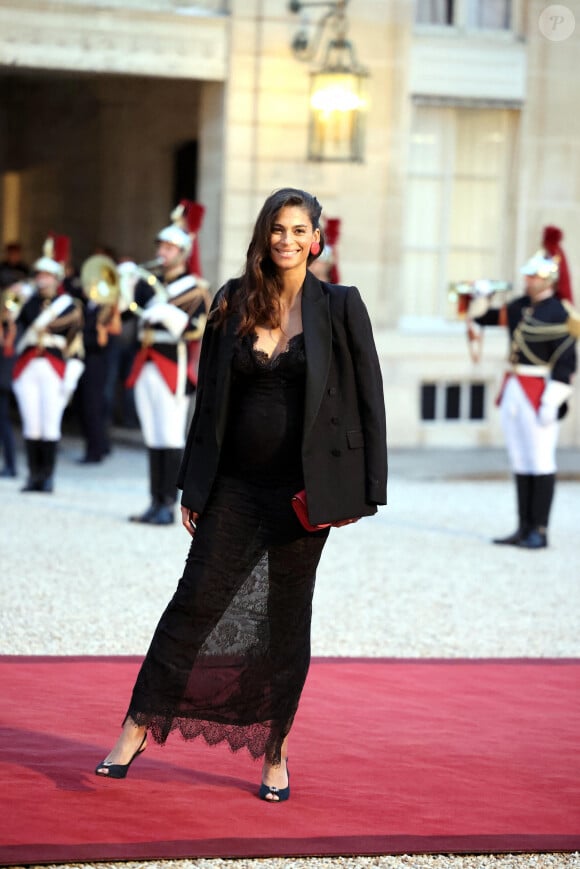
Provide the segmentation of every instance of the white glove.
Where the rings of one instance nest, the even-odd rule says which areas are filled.
[[[153,303],[145,309],[142,315],[143,322],[148,323],[160,323],[175,339],[179,338],[185,329],[189,321],[189,315],[184,311],[175,305],[168,303]]]
[[[557,421],[559,408],[565,402],[572,392],[572,387],[568,384],[553,380],[549,380],[542,394],[540,405],[538,412],[538,419],[541,425],[547,426]]]
[[[490,310],[490,296],[476,295],[469,300],[467,315],[469,319],[475,319],[483,316]]]

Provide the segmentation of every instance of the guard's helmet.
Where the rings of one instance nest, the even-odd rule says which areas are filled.
[[[156,237],[156,242],[167,242],[175,245],[187,255],[189,255],[192,245],[192,239],[190,235],[173,222],[161,230]]]
[[[156,237],[157,242],[167,242],[175,245],[188,256],[192,251],[202,220],[205,209],[200,204],[183,199],[170,214],[172,223],[161,230]]]
[[[70,239],[66,236],[59,236],[49,235],[43,245],[43,255],[33,263],[33,270],[35,273],[44,272],[51,274],[61,280],[64,276],[64,266],[69,257]]]
[[[538,250],[520,269],[521,274],[528,276],[538,276],[542,278],[549,279],[553,282],[558,279],[559,269],[557,261],[546,255],[544,250]]]

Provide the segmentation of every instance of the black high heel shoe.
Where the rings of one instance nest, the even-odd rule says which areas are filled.
[[[115,779],[124,779],[126,776],[130,766],[137,756],[144,752],[146,747],[145,744],[147,738],[147,734],[146,732],[139,746],[127,764],[113,764],[103,761],[96,767],[95,772],[96,775]]]
[[[261,785],[259,791],[259,798],[269,803],[276,803],[286,801],[289,799],[290,795],[289,774],[288,766],[286,762],[288,780],[288,784],[286,788],[280,789],[274,786],[269,786],[263,783]],[[271,794],[273,798],[268,798]]]

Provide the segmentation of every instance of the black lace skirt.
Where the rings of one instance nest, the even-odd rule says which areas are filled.
[[[146,725],[155,741],[162,744],[175,728],[188,740],[202,735],[209,744],[227,741],[233,751],[246,747],[255,759],[265,754],[269,762],[279,762],[281,745],[292,724],[309,667],[312,598],[317,565],[329,531],[307,533],[299,524],[289,503],[294,486],[266,487],[225,476],[219,477],[191,545],[183,574],[173,598],[161,618],[135,685],[128,713],[137,724]]]

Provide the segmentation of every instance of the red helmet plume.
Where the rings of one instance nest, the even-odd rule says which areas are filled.
[[[558,227],[550,225],[543,229],[542,245],[547,255],[551,257],[558,263],[559,275],[555,285],[555,292],[560,299],[572,302],[572,291],[570,275],[567,262],[566,257],[560,243],[563,238],[563,233]]]
[[[191,200],[183,199],[179,203],[183,208],[183,219],[187,227],[187,231],[193,238],[191,255],[189,259],[189,272],[201,277],[201,266],[198,239],[198,234],[203,222],[205,211],[205,207],[201,204]]]

